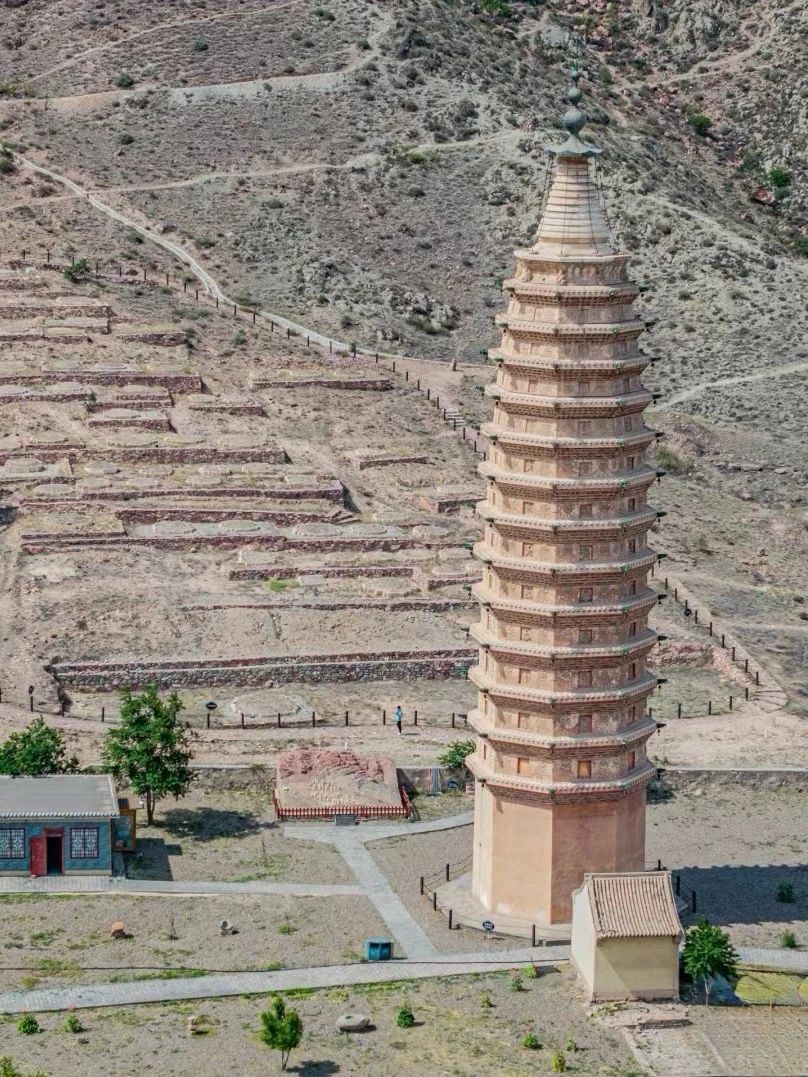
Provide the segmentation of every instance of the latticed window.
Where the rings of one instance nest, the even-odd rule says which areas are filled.
[[[99,831],[97,827],[73,827],[70,833],[70,854],[72,859],[96,859],[99,854]]]
[[[25,859],[25,827],[17,828],[0,828],[0,859]]]

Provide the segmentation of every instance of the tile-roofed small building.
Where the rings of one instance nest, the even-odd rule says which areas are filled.
[[[585,874],[583,885],[573,893],[571,957],[592,1002],[623,999],[642,999],[667,1000],[679,998],[679,947],[682,935],[670,871]]]
[[[616,874],[588,874],[585,878],[596,937],[601,938],[652,937],[659,936],[679,936],[681,928],[669,872],[635,872]]]
[[[112,870],[112,855],[115,848],[130,848],[134,827],[131,810],[121,811],[112,777],[107,774],[72,774],[39,776],[0,776],[0,875],[93,874],[109,874]]]

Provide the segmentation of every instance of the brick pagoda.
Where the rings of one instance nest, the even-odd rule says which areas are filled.
[[[645,707],[659,680],[645,666],[658,637],[646,621],[657,600],[646,579],[657,557],[647,546],[647,533],[659,514],[647,506],[646,494],[657,474],[644,457],[656,435],[644,425],[643,412],[653,398],[640,379],[649,361],[637,347],[644,325],[632,309],[639,290],[628,280],[628,254],[615,250],[591,163],[599,151],[578,137],[585,122],[575,67],[563,123],[569,138],[553,149],[554,174],[534,247],[516,252],[516,273],[504,286],[510,305],[501,317],[502,343],[491,355],[498,364],[493,421],[484,428],[491,447],[480,472],[488,482],[487,497],[477,508],[485,521],[484,537],[475,550],[484,574],[475,591],[482,619],[471,631],[481,650],[469,675],[479,690],[478,708],[468,716],[479,737],[468,763],[476,779],[472,898],[479,909],[545,926],[570,921],[572,890],[581,884],[585,872],[625,872],[644,868],[646,786],[656,772],[646,757],[647,740],[657,727]]]

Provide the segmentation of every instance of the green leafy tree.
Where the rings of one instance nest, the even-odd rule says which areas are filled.
[[[450,744],[445,752],[440,756],[438,761],[441,765],[454,768],[459,767],[464,765],[466,757],[473,752],[475,748],[475,744],[474,740],[468,740],[466,741],[457,741]]]
[[[72,283],[79,283],[86,277],[90,269],[89,263],[86,259],[83,258],[75,260],[63,270],[63,276]]]
[[[108,731],[104,751],[104,763],[119,780],[125,780],[137,794],[145,798],[148,825],[153,822],[155,803],[168,794],[178,798],[186,794],[194,775],[190,767],[192,752],[190,727],[178,718],[183,705],[175,691],[164,699],[160,697],[155,686],[151,685],[137,695],[128,690],[121,693],[120,724]]]
[[[303,1025],[299,1014],[293,1009],[287,1010],[283,996],[275,995],[272,999],[270,1008],[260,1013],[261,1029],[259,1033],[259,1040],[270,1048],[277,1050],[281,1053],[281,1069],[285,1070],[292,1050],[297,1048],[302,1037]]]
[[[79,766],[75,756],[68,757],[63,735],[59,730],[47,726],[41,716],[31,722],[25,729],[11,734],[0,746],[0,774],[19,776],[25,775],[32,776],[75,772]]]
[[[0,1059],[0,1077],[47,1077],[44,1071],[38,1070],[34,1073],[27,1075],[19,1068],[9,1056],[2,1056]]]
[[[712,125],[712,120],[705,114],[693,111],[689,113],[687,117],[689,123],[695,134],[703,138],[707,136]]]
[[[720,975],[732,980],[737,974],[737,966],[738,956],[726,932],[706,920],[702,920],[688,931],[682,954],[683,967],[694,983],[702,982],[705,993],[705,1003],[709,1004],[709,994],[715,979]]]

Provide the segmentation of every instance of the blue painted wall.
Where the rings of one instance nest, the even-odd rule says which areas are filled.
[[[111,825],[109,820],[99,819],[63,819],[44,820],[38,819],[34,821],[0,819],[0,828],[25,827],[25,859],[12,859],[0,858],[0,873],[11,874],[30,874],[30,838],[43,834],[46,829],[63,829],[63,868],[65,873],[78,872],[111,873],[112,861]],[[70,855],[70,830],[72,826],[81,827],[97,827],[99,834],[99,857],[91,859],[73,859]]]

